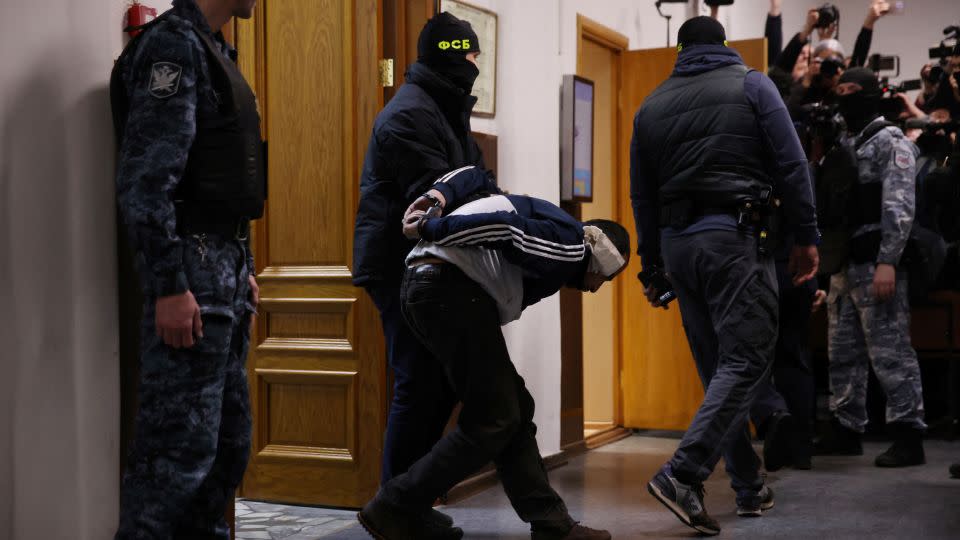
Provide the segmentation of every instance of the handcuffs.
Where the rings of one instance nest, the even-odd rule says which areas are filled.
[[[427,219],[440,216],[443,208],[442,204],[439,198],[427,192],[420,196],[434,203],[420,218],[417,227],[418,236],[422,238],[422,229]]]

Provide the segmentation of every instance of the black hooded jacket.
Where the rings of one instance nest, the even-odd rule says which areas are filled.
[[[355,224],[353,263],[353,283],[358,286],[398,285],[402,279],[405,257],[416,243],[403,237],[401,221],[407,207],[445,173],[470,165],[476,166],[475,174],[491,176],[484,166],[479,146],[470,134],[470,114],[477,100],[422,63],[414,63],[408,69],[405,83],[377,117],[370,140],[362,172],[360,201]]]

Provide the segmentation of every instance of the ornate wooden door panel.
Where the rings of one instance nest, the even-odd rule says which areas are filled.
[[[369,298],[351,285],[352,231],[357,200],[359,172],[371,127],[381,99],[377,76],[379,10],[377,0],[261,0],[254,20],[238,24],[238,45],[242,50],[256,49],[257,55],[242,54],[244,72],[258,91],[269,149],[269,196],[266,216],[255,228],[255,252],[262,299],[248,367],[254,416],[253,451],[241,494],[249,498],[350,507],[362,505],[377,490],[384,420],[384,356],[379,319]]]

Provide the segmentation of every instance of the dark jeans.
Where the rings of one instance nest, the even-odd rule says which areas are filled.
[[[442,363],[446,375],[463,406],[456,428],[441,439],[430,452],[384,486],[382,493],[387,500],[415,511],[427,507],[438,497],[490,461],[495,463],[505,491],[519,516],[536,527],[568,528],[573,523],[561,498],[550,486],[535,438],[534,402],[511,360],[501,331],[497,306],[490,296],[454,266],[445,264],[421,266],[407,271],[402,292],[405,316],[414,332]]]
[[[416,461],[425,455],[440,438],[456,403],[456,398],[436,358],[415,336],[404,319],[401,308],[400,287],[384,286],[367,290],[380,312],[385,339],[388,363],[394,374],[393,398],[387,421],[381,473],[381,484],[404,472]]]
[[[722,454],[735,490],[758,489],[763,485],[759,470],[760,461],[751,446],[746,424],[747,414],[758,389],[771,367],[777,335],[777,285],[773,260],[758,259],[755,239],[750,234],[733,231],[707,231],[683,236],[663,235],[666,268],[677,293],[684,327],[705,391],[704,400],[669,464],[682,482],[701,482],[708,478]]]
[[[763,384],[750,412],[751,419],[759,428],[777,411],[787,411],[792,415],[797,426],[805,435],[805,440],[809,441],[812,431],[816,400],[809,342],[810,313],[812,306],[811,291],[804,287],[781,288],[780,299],[780,323],[773,368],[772,379]]]

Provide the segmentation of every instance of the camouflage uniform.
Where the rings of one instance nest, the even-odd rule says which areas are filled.
[[[906,272],[902,267],[896,270],[896,291],[894,297],[885,302],[879,301],[871,290],[877,263],[850,264],[831,278],[828,302],[831,409],[841,424],[861,434],[867,425],[866,396],[870,363],[887,397],[886,421],[903,423],[919,429],[925,429],[920,372],[916,354],[910,343],[910,314]],[[915,186],[916,148],[897,127],[887,127],[861,146],[857,152],[860,184],[883,183],[881,223],[863,226],[854,232],[854,238],[880,229],[882,236],[877,262],[897,265],[908,241],[915,214]],[[851,139],[843,144],[854,144]]]
[[[249,277],[254,267],[247,240],[211,234],[183,235],[178,230],[173,193],[184,173],[197,128],[197,116],[217,113],[218,94],[214,91],[205,51],[193,28],[213,34],[194,0],[175,0],[172,14],[146,31],[126,63],[119,66],[129,102],[129,114],[122,139],[116,180],[118,202],[130,239],[146,300],[141,335],[142,355],[136,432],[123,482],[118,539],[227,539],[230,532],[222,516],[244,474],[250,451],[251,416],[245,367],[252,307]],[[191,291],[202,310],[203,336],[192,349],[174,349],[164,344],[155,331],[156,298]],[[215,38],[226,56],[236,56],[219,34]]]

